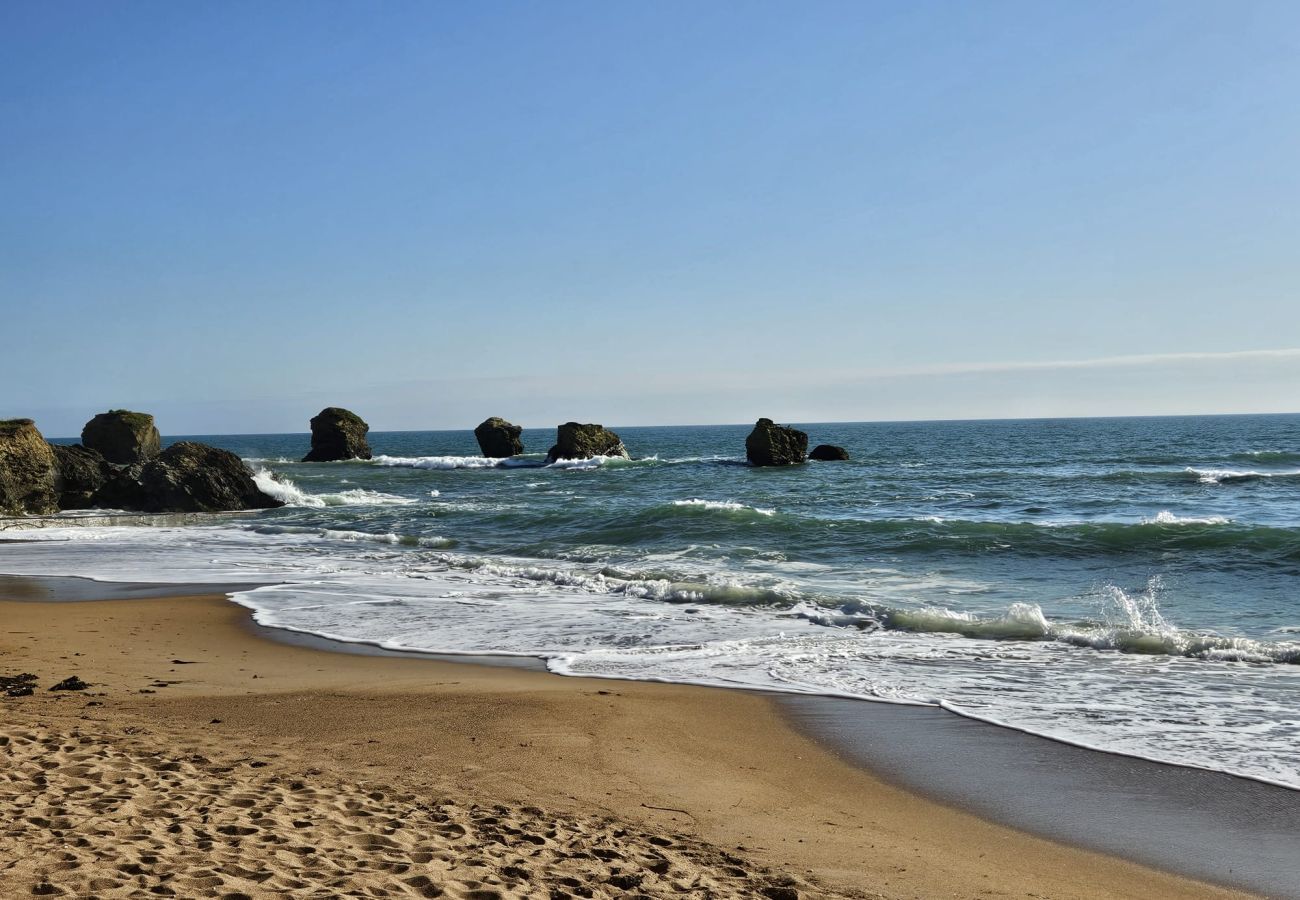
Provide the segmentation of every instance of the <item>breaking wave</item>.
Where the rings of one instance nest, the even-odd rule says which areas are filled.
[[[254,482],[261,491],[291,507],[319,508],[341,506],[404,506],[414,504],[420,501],[373,490],[353,489],[321,494],[311,494],[298,487],[291,479],[264,469],[254,471]]]

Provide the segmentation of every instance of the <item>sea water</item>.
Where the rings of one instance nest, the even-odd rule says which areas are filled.
[[[1229,772],[1300,789],[1300,415],[1172,418],[802,425],[812,442],[844,445],[852,460],[764,470],[744,462],[746,426],[618,428],[633,457],[544,464],[554,431],[525,430],[526,455],[505,461],[483,459],[469,431],[372,433],[373,461],[303,464],[308,435],[199,436],[245,457],[262,488],[288,505],[268,512],[179,519],[87,513],[2,525],[0,573],[82,575],[110,580],[267,583],[234,596],[264,625],[410,651],[537,656],[557,673],[707,684],[923,704],[1097,749]]]

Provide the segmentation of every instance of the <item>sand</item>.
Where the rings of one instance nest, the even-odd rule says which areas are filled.
[[[522,669],[326,652],[267,640],[250,627],[246,611],[219,596],[74,603],[0,602],[0,676],[29,671],[40,678],[34,695],[0,701],[0,895],[126,896],[599,897],[1225,897],[1242,895],[1017,832],[892,787],[793,728],[776,703],[761,694],[670,685],[565,678]],[[85,691],[53,692],[48,687],[74,673],[91,684]]]

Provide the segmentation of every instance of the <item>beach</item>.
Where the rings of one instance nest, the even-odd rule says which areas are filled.
[[[266,639],[224,594],[134,599],[70,602],[31,602],[50,593],[38,584],[7,579],[0,607],[0,652],[7,674],[29,671],[41,679],[33,696],[4,699],[0,856],[0,893],[78,896],[491,896],[1046,897],[1225,897],[1239,894],[1018,832],[892,786],[796,729],[777,704],[763,694],[691,686],[561,677],[523,667],[333,652]],[[51,692],[48,687],[74,673],[91,685],[83,691]]]

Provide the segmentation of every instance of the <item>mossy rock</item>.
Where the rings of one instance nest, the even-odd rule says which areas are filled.
[[[475,428],[474,433],[484,457],[491,458],[506,458],[524,453],[524,446],[520,438],[522,427],[513,424],[499,417],[490,417]]]
[[[0,421],[0,515],[51,514],[58,511],[57,466],[54,454],[31,419],[13,419]]]
[[[569,422],[558,426],[556,443],[548,454],[548,461],[589,459],[597,456],[629,458],[628,452],[618,435],[599,424]]]
[[[769,418],[760,418],[746,440],[746,455],[750,463],[755,466],[781,466],[801,464],[807,460],[808,437],[806,433],[796,429],[776,424]]]
[[[130,465],[147,461],[158,454],[161,449],[161,440],[152,415],[127,410],[117,409],[96,415],[83,427],[81,438],[82,445],[101,454],[110,463],[121,465]]]
[[[303,458],[303,462],[319,462],[355,459],[372,459],[372,453],[366,437],[369,430],[368,424],[352,411],[343,408],[328,407],[310,420],[311,430],[311,451]]]

